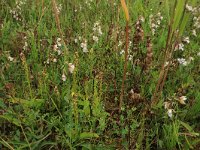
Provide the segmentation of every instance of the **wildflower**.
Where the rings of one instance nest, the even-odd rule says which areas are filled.
[[[61,41],[61,38],[57,38],[57,43]]]
[[[177,61],[184,66],[188,65],[188,62],[184,59],[186,58],[178,58]]]
[[[190,62],[194,60],[194,58],[193,57],[189,57],[189,60],[188,61]]]
[[[122,45],[122,41],[119,41],[118,46],[121,46]]]
[[[190,43],[189,37],[186,37],[182,40],[188,44]]]
[[[169,109],[170,105],[170,103],[168,102],[164,102],[164,107],[165,109]]]
[[[63,72],[62,77],[62,81],[66,81],[66,76]]]
[[[146,19],[142,16],[140,16],[139,19],[141,22],[144,22],[145,20]]]
[[[129,59],[130,62],[133,58],[133,55],[129,55],[128,59]]]
[[[192,30],[192,36],[193,34],[196,38],[197,36],[197,34],[195,29]]]
[[[11,63],[14,59],[13,57],[9,56],[8,59]]]
[[[57,51],[58,47],[56,43],[53,47],[53,50],[56,51]]]
[[[74,42],[77,43],[78,43],[78,39],[74,39]]]
[[[99,36],[103,34],[101,28],[100,23],[98,21],[94,23],[93,30],[95,34],[96,32]]]
[[[178,100],[180,103],[181,104],[185,105],[186,103],[184,102],[188,99],[187,98],[186,96],[181,96],[181,98],[180,96]]]
[[[70,73],[74,73],[73,72],[75,68],[75,65],[71,63],[68,64],[68,69]]]
[[[186,5],[186,9],[191,12],[193,11],[193,7],[187,4]]]
[[[61,55],[62,51],[61,53],[61,50],[57,50],[57,54],[60,55]]]
[[[173,116],[173,109],[168,109],[167,112],[168,115],[171,119]]]
[[[180,43],[175,47],[175,51],[178,50],[184,51],[184,44],[182,43]]]
[[[56,6],[56,10],[59,15],[62,10],[62,4],[60,4]]]
[[[126,51],[122,50],[120,51],[120,55],[124,54],[125,52]]]
[[[200,56],[200,52],[199,53],[198,51],[197,56]]]
[[[56,57],[55,59],[54,57],[53,62],[56,63],[57,61]]]
[[[82,38],[80,35],[78,38],[81,42]]]
[[[61,42],[61,38],[57,38],[56,42],[58,47],[61,47],[62,46],[60,42]]]
[[[81,43],[81,48],[82,48],[84,53],[88,52],[87,45],[87,41],[83,42],[85,43]]]
[[[184,45],[185,44],[181,43],[178,45],[179,49],[180,50],[184,51]]]
[[[96,42],[98,42],[98,37],[97,36],[93,36],[93,40]]]
[[[50,63],[49,58],[48,58],[46,62],[48,65]]]
[[[170,64],[169,63],[167,60],[164,65],[164,67],[166,67]]]

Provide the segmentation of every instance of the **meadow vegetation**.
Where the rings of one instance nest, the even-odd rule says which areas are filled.
[[[23,150],[124,150],[186,150],[191,149],[198,150],[200,146],[200,43],[200,4],[198,0],[88,0],[0,0],[0,149]]]

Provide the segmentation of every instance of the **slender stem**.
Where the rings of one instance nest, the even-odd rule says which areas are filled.
[[[126,23],[126,40],[125,55],[125,60],[123,72],[123,78],[121,87],[121,91],[119,105],[119,115],[121,113],[121,109],[123,101],[123,99],[125,84],[126,76],[127,68],[128,58],[127,60],[128,55],[128,51],[129,39],[129,31],[128,20]]]

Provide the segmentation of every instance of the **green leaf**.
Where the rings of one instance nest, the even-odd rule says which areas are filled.
[[[6,108],[6,104],[5,106],[3,99],[0,98],[0,108]]]
[[[15,125],[20,127],[21,123],[20,120],[16,119],[18,118],[13,118],[15,117],[10,114],[3,114],[5,115],[0,115],[0,118],[2,118],[10,122],[11,123],[15,124]]]
[[[98,134],[90,132],[84,132],[80,134],[80,139],[84,139],[97,138],[99,137]]]
[[[180,120],[180,124],[184,127],[190,132],[193,130],[191,126],[188,124],[181,121]]]

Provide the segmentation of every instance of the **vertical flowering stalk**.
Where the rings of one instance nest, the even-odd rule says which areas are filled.
[[[123,101],[124,89],[124,83],[126,79],[127,64],[128,60],[127,59],[128,53],[129,37],[129,33],[128,29],[129,31],[129,25],[128,27],[129,23],[129,14],[127,6],[125,2],[125,0],[121,0],[121,4],[126,18],[126,40],[125,55],[125,60],[123,72],[123,79],[122,81],[121,90],[119,102],[119,113],[121,113],[121,109]]]
[[[66,61],[66,56],[68,53],[68,49],[63,38],[63,33],[61,29],[61,26],[59,16],[58,9],[57,5],[56,0],[52,0],[52,9],[55,17],[56,25],[58,29],[58,31],[60,35],[61,40],[65,49],[65,53],[64,57],[65,55],[65,59]]]

